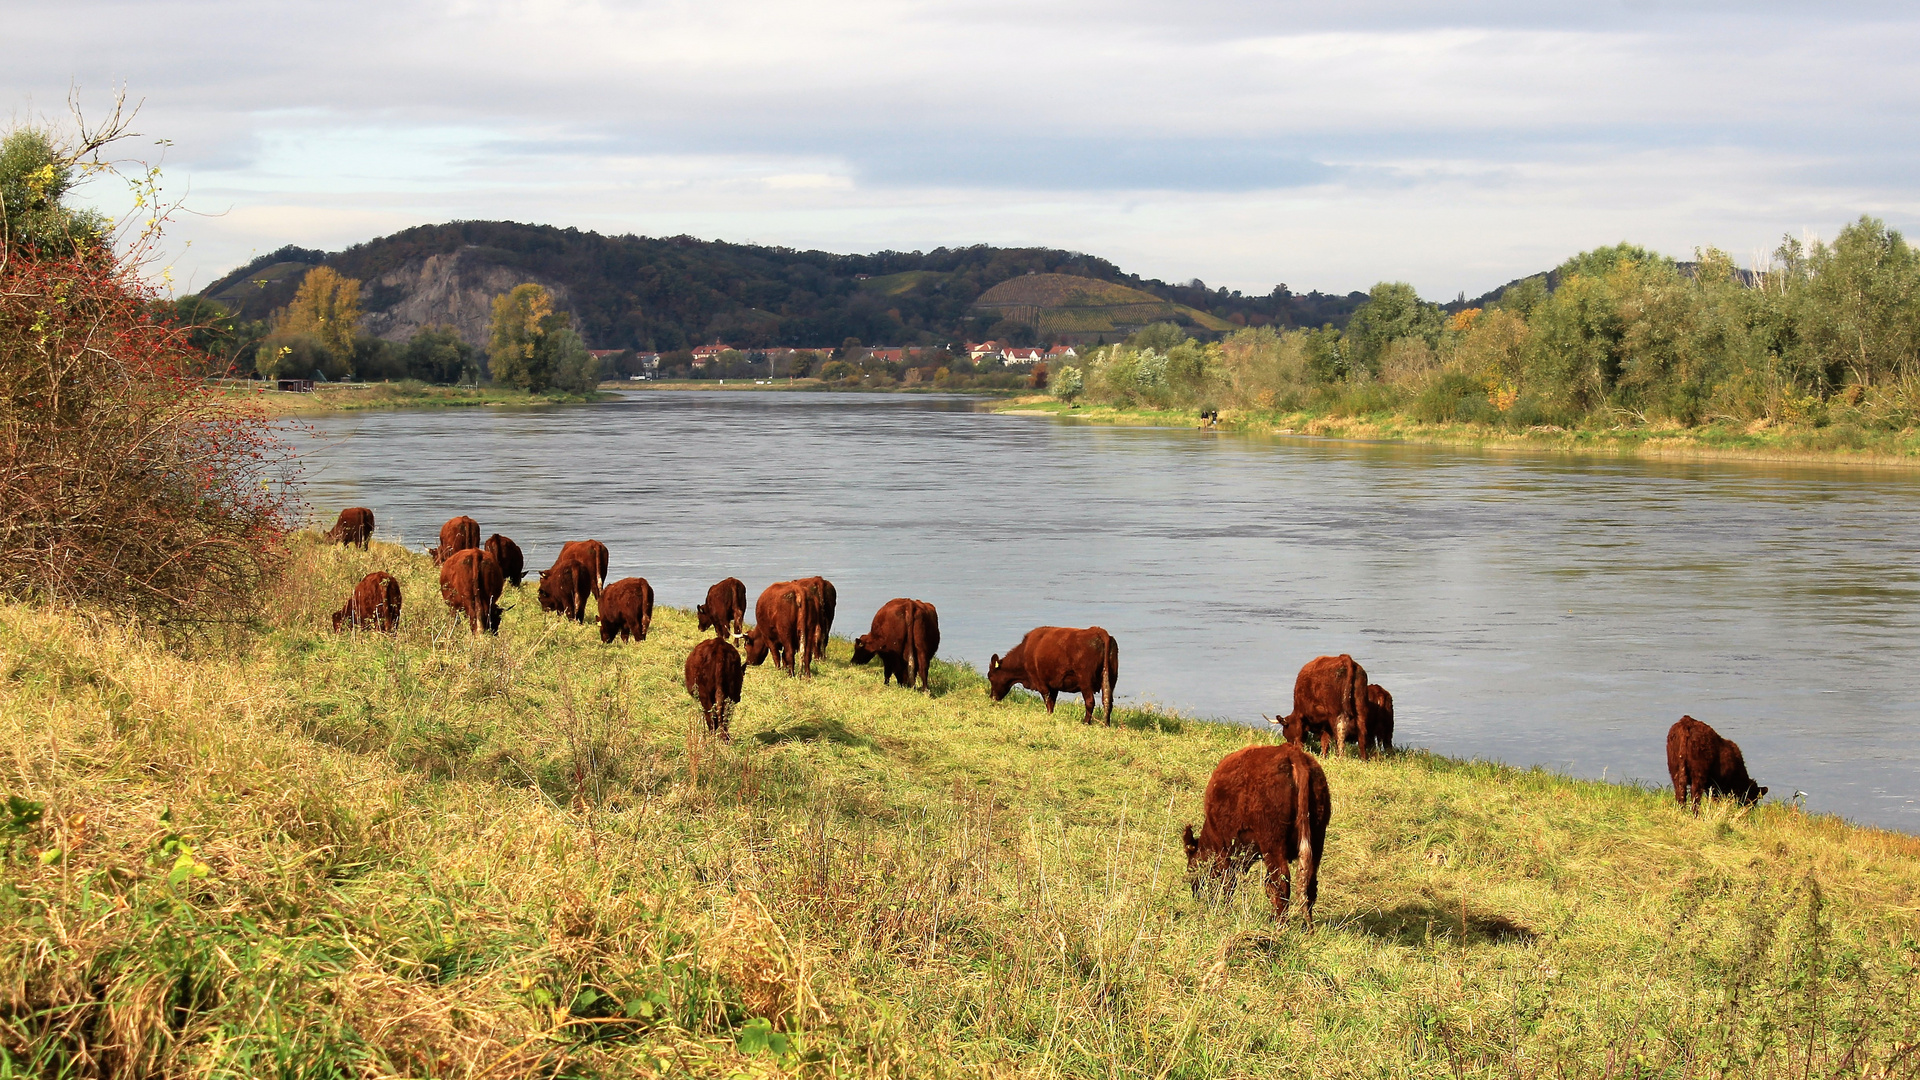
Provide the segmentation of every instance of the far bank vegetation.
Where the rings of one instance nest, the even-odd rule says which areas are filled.
[[[1878,432],[1911,430],[1920,418],[1920,259],[1899,232],[1865,216],[1827,243],[1786,239],[1766,268],[1745,272],[1716,249],[1685,265],[1629,244],[1593,250],[1506,289],[1495,304],[1451,312],[1423,300],[1405,283],[1381,283],[1343,330],[1241,330],[1211,345],[1193,341],[1172,326],[1153,326],[1120,345],[1095,350],[1076,368],[1055,371],[1054,396],[1127,408],[1239,410],[1351,417],[1393,414],[1432,424],[1471,424],[1515,431],[1728,426],[1754,432],[1776,425],[1822,429],[1835,446],[1858,445]]]

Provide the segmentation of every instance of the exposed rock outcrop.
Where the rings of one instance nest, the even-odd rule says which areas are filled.
[[[493,299],[530,280],[543,285],[553,294],[556,310],[567,310],[567,290],[564,284],[499,264],[478,248],[466,247],[454,252],[414,259],[368,283],[362,294],[365,313],[361,326],[367,331],[387,340],[405,341],[424,326],[441,324],[454,326],[464,340],[480,348],[486,348]]]

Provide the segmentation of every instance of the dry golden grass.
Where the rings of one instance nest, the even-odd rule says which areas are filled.
[[[244,644],[182,657],[114,624],[73,611],[0,607],[0,796],[13,796],[0,905],[0,1076],[546,1077],[655,1075],[1414,1076],[1906,1076],[1920,1069],[1914,988],[1920,961],[1920,840],[1771,806],[1683,814],[1666,794],[1417,754],[1326,763],[1335,798],[1317,927],[1273,924],[1256,882],[1232,897],[1189,895],[1177,837],[1215,760],[1264,734],[1134,709],[1113,730],[1046,715],[1032,700],[990,706],[976,674],[940,664],[932,698],[879,684],[879,670],[848,666],[843,641],[811,682],[751,668],[730,744],[705,737],[678,665],[699,636],[688,613],[662,608],[649,642],[617,646],[519,602],[496,640],[451,625],[424,559],[381,544],[368,553],[301,543],[273,622]],[[374,567],[400,576],[408,603],[398,636],[330,634],[325,616]]]

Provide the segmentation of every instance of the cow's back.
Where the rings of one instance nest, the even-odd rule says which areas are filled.
[[[521,584],[525,571],[523,552],[513,540],[501,534],[495,533],[488,537],[482,547],[494,558],[506,580],[516,587]]]
[[[1274,746],[1250,746],[1224,756],[1209,781],[1204,796],[1205,821],[1199,846],[1206,851],[1256,848],[1263,853],[1277,853],[1290,862],[1300,856],[1301,839],[1323,834],[1330,811],[1330,797],[1321,765],[1298,747],[1285,743]],[[1304,775],[1308,788],[1304,808],[1297,780]]]

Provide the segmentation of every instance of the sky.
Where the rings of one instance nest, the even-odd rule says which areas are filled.
[[[856,253],[989,243],[1088,251],[1140,275],[1264,293],[1277,286],[1343,292],[1403,279],[1434,301],[1480,293],[1599,245],[1630,241],[1683,258],[1712,245],[1751,265],[1788,235],[1829,237],[1863,213],[1912,232],[1920,215],[1920,4],[1764,0],[1355,2],[1268,0],[891,0],[884,2],[353,0],[29,0],[9,12],[0,52],[10,123],[69,124],[69,95],[98,117],[121,87],[141,108],[124,156],[160,165],[167,195],[182,199],[156,267],[184,292],[284,243],[333,250],[417,224],[488,218]],[[82,197],[115,214],[128,208],[124,186],[95,179]]]

